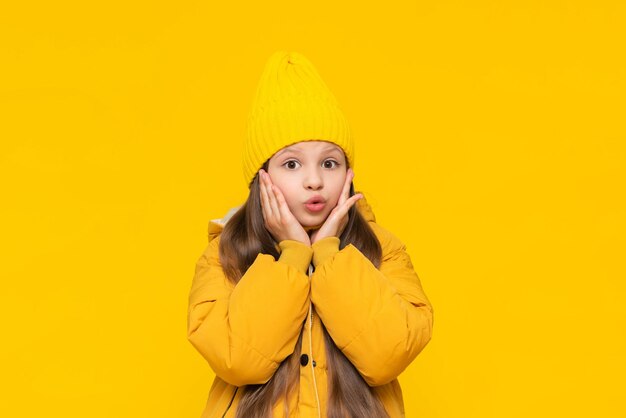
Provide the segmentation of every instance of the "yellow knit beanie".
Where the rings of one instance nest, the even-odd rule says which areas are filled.
[[[272,157],[276,152],[285,147],[301,141],[320,140],[331,142],[342,148],[345,153],[350,167],[354,167],[354,145],[347,120],[340,109],[335,98],[309,60],[297,52],[277,51],[269,59],[262,74],[248,119],[247,132],[243,148],[243,172],[248,188],[265,161]]]

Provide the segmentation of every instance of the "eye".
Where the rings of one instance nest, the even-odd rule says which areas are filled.
[[[295,160],[289,160],[282,164],[283,167],[284,165],[287,169],[292,170],[296,168],[299,163]]]
[[[339,164],[339,163],[333,160],[325,160],[323,163],[324,168],[326,168],[330,169],[335,168],[340,165]]]

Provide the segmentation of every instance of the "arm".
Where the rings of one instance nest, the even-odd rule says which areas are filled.
[[[282,361],[293,351],[307,313],[310,284],[306,271],[312,256],[312,249],[300,242],[287,240],[280,242],[281,254],[277,262],[271,255],[259,254],[236,286],[226,278],[220,265],[218,251],[219,239],[214,239],[209,244],[196,264],[195,272],[189,296],[187,331],[188,339],[208,362],[215,374],[228,383],[238,386],[267,383]]]
[[[422,288],[405,247],[397,238],[374,223],[369,223],[381,242],[383,256],[380,271],[355,247],[351,244],[339,251],[339,237],[328,237],[313,244],[313,263],[317,266],[311,282],[311,299],[321,319],[336,344],[353,364],[370,386],[378,386],[392,381],[409,365],[430,340],[433,321],[433,309]]]

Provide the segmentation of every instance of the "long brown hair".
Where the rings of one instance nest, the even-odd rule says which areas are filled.
[[[254,261],[259,253],[269,254],[278,259],[279,253],[276,248],[276,243],[264,224],[260,199],[260,187],[258,173],[251,183],[248,199],[226,224],[221,234],[219,250],[220,263],[228,279],[236,284]],[[326,346],[328,379],[328,397],[327,414],[328,418],[389,418],[381,402],[354,366],[338,348],[323,325],[322,327]],[[236,418],[268,418],[272,416],[272,410],[279,398],[284,397],[286,416],[289,396],[299,383],[299,359],[301,352],[302,334],[300,334],[294,352],[285,359],[267,383],[255,385],[247,385],[238,405],[236,414]],[[379,269],[382,253],[380,243],[367,222],[359,212],[355,203],[348,212],[348,222],[340,237],[340,249],[351,243]],[[350,196],[354,195],[354,185],[350,186]],[[267,171],[268,161],[262,167]]]

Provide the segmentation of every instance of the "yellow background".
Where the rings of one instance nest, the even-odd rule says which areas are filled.
[[[313,62],[343,107],[357,140],[356,187],[366,192],[380,223],[405,241],[436,313],[433,340],[401,377],[408,417],[626,417],[625,197],[625,7],[622,1],[442,1],[420,2],[191,2],[4,2],[0,14],[0,225],[2,233],[0,311],[2,320],[0,417],[200,417],[213,375],[209,367],[186,339],[187,298],[195,262],[206,245],[206,223],[246,199],[240,159],[246,116],[265,60],[277,49],[299,50]]]

